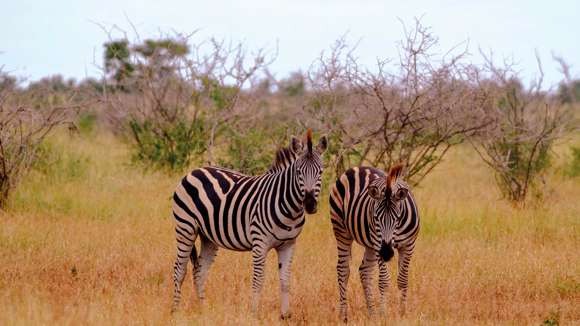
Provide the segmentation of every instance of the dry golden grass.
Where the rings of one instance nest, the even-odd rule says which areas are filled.
[[[207,299],[202,308],[193,293],[190,272],[185,283],[181,312],[173,316],[169,313],[172,294],[172,267],[175,249],[173,223],[170,213],[170,196],[179,176],[145,173],[126,164],[129,155],[125,147],[109,136],[70,139],[62,135],[52,140],[74,159],[82,158],[77,166],[64,165],[69,171],[56,176],[30,175],[21,186],[8,211],[0,215],[0,324],[262,324],[279,323],[278,283],[274,252],[269,257],[260,313],[254,318],[249,312],[251,255],[220,250],[208,280]],[[544,204],[529,204],[526,209],[515,209],[500,199],[491,175],[469,147],[454,150],[444,163],[415,191],[422,215],[422,228],[411,269],[409,309],[405,317],[397,314],[398,291],[391,284],[387,316],[368,320],[357,270],[363,251],[356,247],[349,288],[349,320],[355,324],[431,324],[444,325],[489,324],[538,325],[551,316],[558,318],[563,325],[580,323],[580,178],[570,180],[555,174],[548,179]],[[337,324],[336,248],[328,216],[327,198],[323,198],[320,213],[310,217],[299,240],[292,270],[291,303],[293,314],[290,324]],[[567,146],[580,141],[576,138],[560,146],[556,167],[563,165]]]

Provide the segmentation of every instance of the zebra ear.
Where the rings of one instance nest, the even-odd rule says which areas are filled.
[[[305,143],[306,141],[308,152],[311,153],[312,153],[312,147],[313,149],[312,142],[312,130],[309,128],[307,131],[306,136]]]
[[[328,143],[327,137],[328,136],[324,135],[319,139],[319,142],[316,148],[317,152],[321,154],[327,149]]]
[[[375,185],[371,185],[368,189],[368,193],[370,197],[376,200],[382,200],[381,192],[379,188]]]
[[[388,187],[392,187],[399,177],[401,176],[403,168],[403,165],[399,163],[391,167],[388,174],[387,179],[387,185]]]
[[[299,154],[302,152],[303,148],[303,143],[298,139],[294,136],[291,136],[290,144],[289,148],[293,153],[298,155]]]

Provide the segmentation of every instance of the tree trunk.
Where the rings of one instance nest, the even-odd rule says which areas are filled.
[[[7,176],[0,176],[0,210],[4,210],[5,209],[8,202],[10,189],[10,183]]]

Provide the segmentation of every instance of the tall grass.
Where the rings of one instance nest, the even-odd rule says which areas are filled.
[[[181,312],[171,317],[172,267],[175,251],[173,223],[170,213],[171,193],[180,176],[143,171],[130,164],[131,152],[113,137],[103,133],[90,137],[70,137],[63,132],[50,140],[54,150],[61,152],[62,162],[56,171],[33,171],[23,182],[6,212],[0,214],[0,325],[34,324],[278,324],[278,282],[274,253],[269,256],[260,314],[255,317],[249,314],[251,259],[249,254],[220,250],[208,280],[206,301],[202,307],[193,294],[190,271],[186,282]],[[375,320],[368,319],[357,270],[363,251],[356,247],[349,286],[350,320],[354,323],[468,325],[525,324],[538,325],[545,321],[572,324],[580,323],[580,178],[568,178],[556,173],[546,178],[543,202],[531,203],[524,209],[517,209],[502,201],[491,174],[469,147],[458,147],[415,192],[422,216],[422,227],[411,269],[408,313],[403,316],[398,315],[396,285],[390,285],[388,315]],[[337,324],[336,248],[329,221],[327,201],[324,197],[318,214],[310,216],[299,240],[294,262],[291,288],[292,324]],[[565,153],[577,137],[555,148],[557,153]],[[564,167],[566,155],[557,155],[554,165]],[[83,161],[80,167],[67,164],[78,159]]]

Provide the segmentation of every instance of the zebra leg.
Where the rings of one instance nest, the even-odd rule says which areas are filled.
[[[276,249],[278,256],[278,262],[280,285],[281,314],[281,319],[285,319],[290,317],[289,306],[289,293],[290,273],[290,269],[292,261],[295,241],[291,241],[284,244]]]
[[[390,281],[390,275],[388,269],[388,264],[381,259],[379,259],[379,285],[380,301],[380,305],[379,310],[383,313],[387,310],[385,309],[386,305],[386,299],[385,292],[387,289],[389,285]]]
[[[267,250],[258,245],[254,245],[252,249],[253,270],[252,281],[252,311],[255,315],[257,313],[260,295],[264,279],[264,270],[267,253]]]
[[[338,249],[337,275],[339,291],[339,315],[341,319],[345,322],[347,322],[347,288],[350,272],[350,265],[352,244],[352,240],[347,243],[343,243],[339,242]]]
[[[187,271],[187,266],[188,260],[192,254],[195,254],[195,241],[197,234],[197,230],[190,230],[177,226],[176,229],[177,255],[174,267],[173,279],[174,281],[174,288],[173,303],[171,311],[175,312],[179,305],[181,297],[181,287]]]
[[[374,249],[366,248],[364,254],[362,263],[359,268],[360,279],[364,290],[367,307],[368,311],[371,316],[375,314],[374,302],[372,290],[372,275],[373,271],[376,267],[377,263],[377,253]]]
[[[201,251],[198,260],[198,265],[195,270],[194,281],[196,288],[198,297],[201,301],[205,299],[205,283],[207,278],[208,272],[214,260],[217,253],[218,247],[208,239],[202,237],[201,246]]]
[[[398,268],[397,283],[398,287],[401,292],[400,310],[400,314],[404,315],[406,311],[406,307],[408,284],[408,270],[412,255],[412,251],[399,250]]]
[[[198,281],[196,278],[198,275],[199,263],[199,259],[197,251],[195,245],[194,245],[191,252],[190,256],[190,260],[192,264],[192,276],[194,288],[195,288]]]

